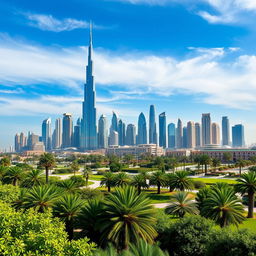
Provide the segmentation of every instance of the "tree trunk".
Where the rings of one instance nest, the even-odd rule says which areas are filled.
[[[88,179],[90,178],[86,177],[86,186],[88,186]]]
[[[138,195],[142,194],[141,193],[141,186],[138,186]]]
[[[207,173],[207,164],[205,164],[205,176]]]
[[[14,179],[13,181],[13,185],[16,186],[17,186],[17,179]]]
[[[49,168],[47,167],[45,167],[46,175],[46,184],[48,184],[49,178]]]
[[[172,186],[169,187],[169,192],[172,192],[173,190]]]
[[[239,170],[239,176],[241,176],[242,171],[242,167],[240,165]]]
[[[72,219],[68,220],[66,222],[66,230],[68,234],[68,239],[71,240],[73,239],[73,223]]]
[[[161,191],[160,190],[161,185],[159,183],[157,186],[157,194],[160,194]]]
[[[256,193],[252,192],[249,192],[248,195],[248,214],[247,218],[253,218],[254,216],[254,194]]]
[[[107,187],[108,187],[108,192],[111,192],[111,188],[109,184]]]

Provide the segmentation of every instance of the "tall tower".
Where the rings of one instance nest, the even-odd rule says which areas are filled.
[[[93,70],[93,66],[92,53],[93,49],[92,42],[92,24],[90,27],[90,35],[88,53],[88,63],[86,69],[86,83],[84,87],[84,96],[83,109],[81,127],[81,136],[80,147],[85,150],[93,150],[97,148],[97,136],[96,119],[95,96],[95,88]]]
[[[156,130],[155,113],[155,109],[154,105],[150,105],[149,122],[149,144],[157,144],[157,134]]]
[[[72,142],[73,124],[72,115],[68,113],[64,113],[63,116],[63,125],[62,142],[62,146],[63,148],[67,148],[72,146]]]
[[[136,129],[135,125],[131,124],[129,124],[127,125],[126,134],[126,143],[124,144],[132,146],[136,144]]]
[[[215,144],[220,145],[220,128],[218,124],[216,123],[212,123],[212,143]]]
[[[230,145],[230,127],[229,120],[227,116],[223,116],[222,119],[222,144],[225,145]]]
[[[51,150],[51,135],[52,137],[51,130],[51,119],[49,118],[47,119],[45,119],[42,124],[42,140],[44,144],[45,148],[46,151]]]
[[[125,144],[125,123],[120,119],[119,118],[118,125],[118,132],[119,140],[118,138],[119,144],[120,146],[124,146]]]
[[[176,132],[176,148],[182,148],[183,146],[183,127],[182,122],[179,118],[178,120]]]
[[[159,115],[159,146],[160,146],[164,148],[166,148],[166,117],[165,112],[164,112]]]
[[[101,115],[98,122],[98,147],[101,148],[107,148],[108,146],[108,138],[107,121],[107,117],[105,115]]]
[[[212,131],[211,120],[210,113],[204,113],[206,114],[202,114],[202,146],[203,146],[207,145],[212,144]]]
[[[244,126],[241,124],[237,124],[233,126],[232,127],[232,146],[235,147],[243,147],[245,146],[244,133]]]
[[[174,123],[170,123],[168,126],[168,148],[170,148],[174,149],[175,147],[176,141],[175,143],[176,131],[175,125]]]
[[[196,144],[196,140],[195,125],[193,121],[189,121],[187,124],[187,147],[190,148],[194,148]]]
[[[195,123],[195,131],[196,141],[195,139],[196,143],[196,147],[200,147],[201,145],[201,128],[200,123]]]
[[[61,118],[57,118],[55,122],[54,139],[53,148],[56,149],[61,148],[62,144],[62,122]]]
[[[140,144],[147,144],[147,134],[146,119],[144,114],[142,113],[140,113],[138,121],[138,134],[137,143]]]

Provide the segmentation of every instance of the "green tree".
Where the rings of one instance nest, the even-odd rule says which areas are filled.
[[[240,178],[236,180],[239,183],[235,184],[235,190],[241,193],[242,195],[247,194],[248,194],[248,218],[253,218],[254,216],[254,200],[256,189],[256,172],[248,171],[250,172],[242,174]]]
[[[12,203],[19,198],[20,188],[18,186],[14,186],[10,184],[5,184],[7,185],[0,185],[0,201],[2,201],[8,203]]]
[[[0,165],[6,167],[12,166],[11,165],[11,161],[9,157],[3,157],[0,161]]]
[[[217,158],[213,158],[212,161],[212,165],[215,169],[220,165],[221,161]]]
[[[115,175],[115,177],[114,182],[115,186],[121,187],[129,184],[131,180],[130,180],[129,176],[125,173],[123,172],[121,172]]]
[[[211,163],[211,159],[209,155],[203,154],[205,155],[201,155],[200,158],[200,164],[203,165],[204,165],[205,174],[207,174],[208,165],[212,164]]]
[[[70,193],[77,193],[75,192],[79,191],[79,187],[75,181],[70,179],[65,179],[67,180],[63,180],[57,183],[57,186],[60,188],[65,192]]]
[[[213,220],[222,227],[225,227],[231,224],[237,225],[244,221],[243,211],[243,206],[241,202],[237,197],[232,187],[228,186],[222,186],[221,188],[217,187],[212,189],[209,195],[204,202],[201,212],[202,216],[209,218]]]
[[[188,173],[185,171],[176,171],[171,177],[169,181],[169,183],[170,187],[171,187],[178,190],[182,191],[186,190],[190,190],[194,188],[194,185],[192,179],[188,177]]]
[[[233,158],[232,153],[228,152],[224,152],[226,153],[223,153],[223,159],[225,163],[227,163],[231,161],[232,161]]]
[[[108,188],[108,192],[112,191],[111,190],[111,187],[114,186],[115,182],[115,176],[114,174],[110,172],[106,172],[103,176],[101,180],[101,181],[100,185],[102,186],[106,186]]]
[[[118,172],[122,171],[122,164],[118,162],[112,162],[110,165],[110,170],[113,172]]]
[[[6,173],[5,172],[4,181],[7,181],[5,182],[10,183],[15,186],[18,186],[19,182],[21,182],[23,180],[24,176],[24,172],[21,168],[17,167],[9,167]]]
[[[169,186],[169,192],[172,192],[175,188],[174,186],[173,188],[173,184],[172,180],[173,182],[174,173],[169,173],[165,175],[166,181],[166,185]]]
[[[242,173],[242,168],[246,166],[246,162],[244,160],[240,159],[236,162],[236,164],[239,168],[239,173],[240,177]]]
[[[161,192],[161,186],[166,186],[166,184],[167,182],[165,173],[161,172],[162,171],[158,171],[153,173],[152,173],[149,180],[150,180],[150,185],[156,185],[157,187],[157,194],[160,194]]]
[[[147,180],[146,180],[144,175],[142,174],[137,174],[139,175],[134,175],[132,178],[131,185],[136,187],[138,190],[138,194],[142,193],[141,192],[141,188],[148,188]]]
[[[82,201],[79,195],[71,194],[67,194],[63,196],[54,204],[53,211],[55,216],[59,217],[64,220],[69,239],[73,239],[74,231],[74,219],[79,215],[84,204],[84,203],[83,199]]]
[[[88,184],[89,178],[92,173],[91,168],[89,166],[85,166],[83,171],[83,175],[85,179],[86,183],[86,186],[88,186]]]
[[[198,214],[197,204],[192,199],[188,192],[180,191],[179,191],[170,196],[170,204],[166,207],[165,212],[168,214],[176,215],[182,218],[184,217],[186,213],[191,214]]]
[[[105,211],[104,217],[101,220],[101,224],[102,238],[113,242],[118,249],[127,249],[130,243],[134,243],[138,242],[140,238],[148,242],[152,243],[157,234],[155,227],[156,222],[155,215],[155,209],[151,206],[150,201],[145,194],[138,194],[134,187],[127,186],[122,188],[117,188],[113,194],[109,194],[103,202]]]
[[[78,161],[79,160],[75,160],[71,163],[70,168],[73,172],[75,176],[76,172],[78,172],[80,168]]]
[[[39,160],[39,164],[38,165],[43,168],[45,168],[46,179],[46,183],[48,184],[49,178],[49,170],[54,167],[56,162],[55,159],[54,155],[50,153],[45,153],[41,155]]]
[[[24,201],[23,207],[26,208],[33,208],[39,212],[44,212],[53,207],[60,195],[60,192],[55,186],[51,185],[45,185],[41,186],[38,186],[34,187],[27,192],[25,196]]]
[[[27,174],[25,179],[24,180],[22,184],[22,186],[27,187],[31,187],[41,185],[45,184],[44,183],[44,176],[42,170],[38,169],[34,170],[32,170]]]

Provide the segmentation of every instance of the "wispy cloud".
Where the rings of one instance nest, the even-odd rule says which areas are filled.
[[[27,24],[33,27],[46,31],[58,32],[75,30],[76,29],[84,29],[89,28],[90,25],[88,21],[74,19],[74,18],[57,19],[57,18],[47,14],[39,14],[27,13],[23,13],[23,14],[27,21]],[[95,24],[93,25],[95,29],[102,28],[104,28]]]

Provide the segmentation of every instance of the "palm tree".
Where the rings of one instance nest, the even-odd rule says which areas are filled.
[[[114,186],[115,179],[115,175],[114,174],[110,172],[106,172],[103,176],[103,179],[102,177],[100,185],[102,186],[106,186],[108,188],[108,192],[112,191],[111,190],[111,187]]]
[[[68,234],[69,240],[73,239],[74,219],[79,215],[84,204],[84,202],[80,197],[80,196],[73,194],[67,194],[63,196],[62,196],[55,204],[53,208],[54,215],[61,218],[65,221],[66,230]]]
[[[150,177],[150,185],[156,185],[157,187],[157,194],[160,194],[161,192],[161,186],[166,186],[166,183],[167,181],[165,173],[164,173],[160,171],[156,171],[158,172],[154,172]]]
[[[116,176],[115,174],[115,178],[114,180],[115,186],[121,187],[129,184],[130,183],[130,179],[128,175],[126,173],[122,172],[118,173]]]
[[[73,193],[77,192],[79,189],[79,187],[75,181],[70,179],[65,179],[67,180],[63,180],[57,183],[57,186],[61,188],[64,192]]]
[[[210,156],[205,154],[206,155],[201,155],[200,157],[200,161],[201,165],[204,165],[205,169],[205,174],[207,174],[207,169],[208,165],[212,164],[211,163],[211,159]]]
[[[141,188],[147,188],[148,186],[145,176],[142,174],[137,174],[139,175],[134,175],[131,182],[131,185],[137,187],[138,190],[138,194],[142,193],[141,192]]]
[[[241,176],[242,172],[242,168],[245,167],[246,163],[244,160],[240,159],[239,159],[236,164],[239,168],[239,176]]]
[[[27,192],[27,189],[23,188],[21,188],[18,196],[12,203],[12,206],[17,210],[21,209],[24,205],[25,200]]]
[[[12,166],[11,165],[11,161],[9,157],[3,157],[0,161],[0,165],[6,167]]]
[[[51,185],[41,185],[43,186],[38,186],[34,187],[26,193],[26,195],[24,201],[24,208],[33,208],[39,212],[44,212],[50,208],[52,208],[54,204],[58,199],[60,195],[60,192],[55,186]]]
[[[2,180],[8,170],[8,167],[7,167],[0,165],[0,180]]]
[[[104,206],[104,210],[105,214],[101,219],[100,225],[102,234],[102,239],[107,239],[115,244],[117,249],[127,249],[129,244],[137,242],[141,238],[146,241],[152,243],[157,235],[155,228],[156,221],[155,217],[155,210],[151,204],[149,198],[144,194],[138,194],[134,187],[126,186],[122,188],[117,188],[113,194],[109,194],[103,202]]]
[[[188,177],[188,173],[185,171],[178,171],[170,177],[169,183],[170,187],[171,187],[178,190],[183,191],[187,189],[188,190],[190,190],[194,188],[193,182],[191,178]]]
[[[217,158],[213,158],[212,161],[212,165],[214,168],[215,169],[220,165],[221,161]]]
[[[44,184],[44,179],[42,170],[37,169],[35,170],[31,170],[27,175],[22,185],[26,187],[31,187],[40,185]]]
[[[70,168],[73,172],[74,174],[75,175],[78,170],[79,172],[80,167],[77,160],[75,160],[71,163]]]
[[[49,169],[55,166],[55,158],[53,154],[49,153],[44,153],[44,154],[40,156],[39,162],[39,166],[45,168],[46,178],[46,182],[48,185],[49,177]]]
[[[205,201],[209,196],[210,192],[211,194],[212,189],[209,187],[204,187],[202,188],[197,192],[195,200],[196,200],[197,206],[200,212],[200,215],[203,207],[203,205]]]
[[[12,185],[17,186],[19,182],[23,180],[24,176],[24,172],[21,168],[17,167],[10,167],[5,174],[4,179],[6,181],[9,183],[12,183]]]
[[[222,227],[229,226],[227,225],[233,224],[237,225],[245,219],[243,215],[244,209],[243,211],[243,206],[241,202],[237,197],[232,187],[226,186],[222,186],[221,188],[217,187],[213,188],[208,197],[204,202],[202,207],[201,216],[212,219],[218,224]]]
[[[223,159],[225,163],[227,163],[231,161],[232,159],[232,153],[228,152],[225,152],[223,155]]]
[[[171,201],[170,205],[166,207],[165,212],[168,214],[178,215],[181,218],[183,218],[186,213],[193,214],[198,214],[197,204],[192,200],[188,192],[180,191],[179,191],[170,196]]]
[[[83,171],[83,175],[86,181],[86,186],[88,186],[89,177],[92,173],[91,168],[89,166],[85,166]]]
[[[235,184],[235,190],[239,192],[243,195],[247,193],[248,195],[248,218],[253,218],[254,216],[254,200],[256,189],[256,172],[254,172],[250,171],[250,172],[240,175],[242,176],[236,181],[239,183]]]

